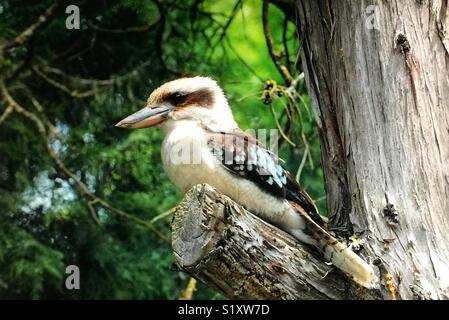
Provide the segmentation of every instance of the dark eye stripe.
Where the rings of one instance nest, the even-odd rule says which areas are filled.
[[[184,92],[175,92],[169,96],[167,100],[173,105],[175,106],[185,101],[189,94]]]
[[[188,95],[184,96],[186,97],[179,103],[175,105],[179,108],[182,108],[190,105],[194,105],[206,108],[211,108],[214,104],[215,100],[214,98],[214,94],[211,90],[206,88],[207,89],[201,89],[188,94]]]

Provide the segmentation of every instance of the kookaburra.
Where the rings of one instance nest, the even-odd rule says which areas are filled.
[[[180,78],[164,84],[152,92],[144,108],[120,121],[116,126],[127,128],[144,128],[158,125],[165,133],[161,150],[163,166],[172,181],[183,193],[198,184],[207,183],[268,222],[286,231],[302,242],[318,248],[328,260],[355,281],[365,287],[372,287],[376,279],[372,267],[347,247],[338,241],[328,233],[312,199],[279,163],[277,157],[253,137],[239,129],[224,93],[214,80],[207,77]]]

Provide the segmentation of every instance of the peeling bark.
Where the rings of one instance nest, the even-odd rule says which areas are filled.
[[[449,101],[448,0],[409,1],[405,0],[378,1],[322,0],[297,0],[298,28],[301,37],[303,66],[319,129],[322,146],[322,156],[331,228],[341,235],[348,235],[355,231],[365,231],[365,249],[373,260],[377,258],[383,277],[383,298],[422,299],[449,299]],[[377,28],[369,28],[367,10],[370,4],[378,7]]]

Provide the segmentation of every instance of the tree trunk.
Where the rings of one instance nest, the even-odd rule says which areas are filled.
[[[373,1],[339,0],[298,0],[296,4],[301,45],[302,62],[320,133],[330,223],[334,231],[342,235],[351,234],[355,231],[365,231],[365,249],[370,259],[378,264],[382,277],[384,297],[408,299],[449,299],[449,29],[449,11],[448,0],[411,1],[407,0]]]

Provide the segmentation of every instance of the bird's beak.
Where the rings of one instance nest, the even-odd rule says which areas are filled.
[[[127,117],[122,120],[115,125],[116,127],[129,128],[145,128],[157,125],[164,121],[167,117],[168,113],[172,110],[170,107],[163,105],[159,106],[153,107],[146,107]]]

